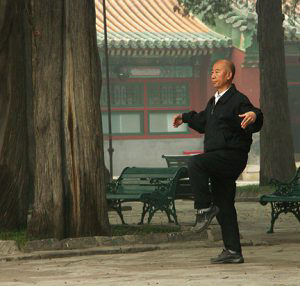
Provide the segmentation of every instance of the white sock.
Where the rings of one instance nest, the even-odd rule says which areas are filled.
[[[228,249],[228,251],[232,254],[236,254],[238,252]]]
[[[197,214],[209,211],[210,210],[210,206],[209,208],[199,209],[197,209]]]

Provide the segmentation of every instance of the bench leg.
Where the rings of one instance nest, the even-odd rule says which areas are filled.
[[[148,223],[150,223],[155,213],[159,210],[165,212],[168,218],[169,223],[173,223],[175,222],[176,225],[178,225],[177,214],[176,215],[175,200],[167,202],[164,206],[156,207],[154,206],[156,205],[151,205],[151,207],[149,207],[149,212]],[[172,216],[174,220],[174,221],[171,218]]]
[[[291,211],[295,216],[299,222],[300,224],[300,205],[297,201],[295,204],[294,202],[294,206],[292,211]]]
[[[271,214],[271,224],[270,229],[266,232],[269,233],[273,233],[274,231],[274,225],[276,220],[282,212],[283,213],[293,213],[300,223],[300,206],[298,202],[293,202],[295,203],[289,202],[270,202],[272,211]]]
[[[139,223],[137,224],[141,225],[144,224],[144,219],[146,214],[149,210],[150,209],[150,205],[144,202],[142,212],[141,219]]]
[[[175,205],[175,200],[172,200],[170,203],[171,206],[166,210],[168,211],[166,211],[167,213],[169,219],[170,216],[171,215],[174,219],[174,221],[170,221],[170,218],[169,221],[170,222],[175,222],[176,225],[178,225],[177,215]],[[171,207],[171,211],[170,208]]]
[[[276,212],[276,204],[275,207],[273,202],[269,203],[271,204],[271,224],[269,230],[268,229],[267,233],[273,233],[274,231],[274,226],[275,222],[279,215],[280,214]]]
[[[170,223],[174,223],[174,220],[171,219],[171,216],[169,212],[166,212],[168,219],[169,224]]]
[[[148,223],[149,225],[154,215],[159,209],[158,209],[153,206],[151,206],[149,212],[148,221]]]
[[[121,202],[119,201],[118,200],[116,205],[112,205],[112,208],[116,211],[119,216],[121,220],[122,224],[126,225],[125,221],[124,220],[123,214],[122,213]]]

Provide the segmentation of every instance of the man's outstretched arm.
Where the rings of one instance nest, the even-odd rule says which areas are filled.
[[[263,122],[263,114],[260,109],[257,108],[252,105],[248,98],[245,97],[245,98],[240,107],[240,112],[239,116],[241,121],[241,128],[245,129],[245,131],[253,133],[258,132],[262,128]]]
[[[204,133],[205,131],[206,118],[205,111],[203,111],[198,113],[194,111],[191,111],[187,113],[179,114],[175,115],[173,119],[173,126],[176,128],[182,124],[185,123],[187,123],[189,127],[201,133]]]

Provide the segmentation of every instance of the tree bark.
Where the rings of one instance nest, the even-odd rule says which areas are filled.
[[[267,185],[272,177],[284,181],[291,179],[295,172],[295,166],[294,151],[291,128],[290,116],[288,104],[288,92],[285,65],[284,40],[284,35],[282,23],[284,18],[281,0],[257,0],[258,26],[259,57],[260,65],[260,88],[261,92],[260,99],[261,108],[264,114],[264,125],[261,132],[260,139],[260,185]]]
[[[25,30],[26,25],[25,18],[25,5],[23,0],[7,0],[1,1],[0,8],[0,115],[0,227],[10,230],[26,226],[27,217],[29,190],[28,152],[26,111],[27,101],[27,79],[26,75],[27,71],[26,65]]]
[[[96,40],[95,9],[93,0],[67,0],[61,1],[31,0],[32,21],[33,25],[33,41],[32,45],[33,59],[33,84],[34,88],[33,109],[33,119],[35,147],[35,185],[35,201],[29,231],[32,236],[58,238],[109,234],[109,227],[105,194],[104,161],[100,101],[101,80],[100,62],[97,50]]]

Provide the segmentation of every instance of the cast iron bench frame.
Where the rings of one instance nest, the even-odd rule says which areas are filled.
[[[125,167],[118,179],[109,184],[106,194],[108,205],[117,212],[123,224],[125,224],[124,218],[122,212],[122,203],[127,202],[133,202],[137,201],[143,203],[141,219],[139,224],[143,224],[145,216],[148,212],[148,223],[150,223],[155,213],[159,210],[165,212],[168,218],[169,222],[174,222],[178,225],[175,203],[175,192],[178,181],[187,170],[183,167],[154,168],[132,167]],[[171,221],[171,216],[175,220]]]
[[[286,183],[281,182],[273,178],[270,182],[271,185],[275,187],[275,192],[271,194],[267,195],[262,195],[260,198],[260,203],[263,205],[271,204],[271,224],[269,229],[267,233],[274,233],[274,225],[276,220],[281,213],[293,213],[300,223],[300,166],[297,170],[295,175],[292,180]]]
[[[186,171],[182,173],[182,175],[179,180],[175,193],[175,199],[195,200],[194,199],[194,194],[191,189],[190,178],[189,180],[187,165],[188,165],[188,161],[192,155],[167,155],[166,154],[162,155],[162,158],[165,159],[168,167],[184,167]]]

